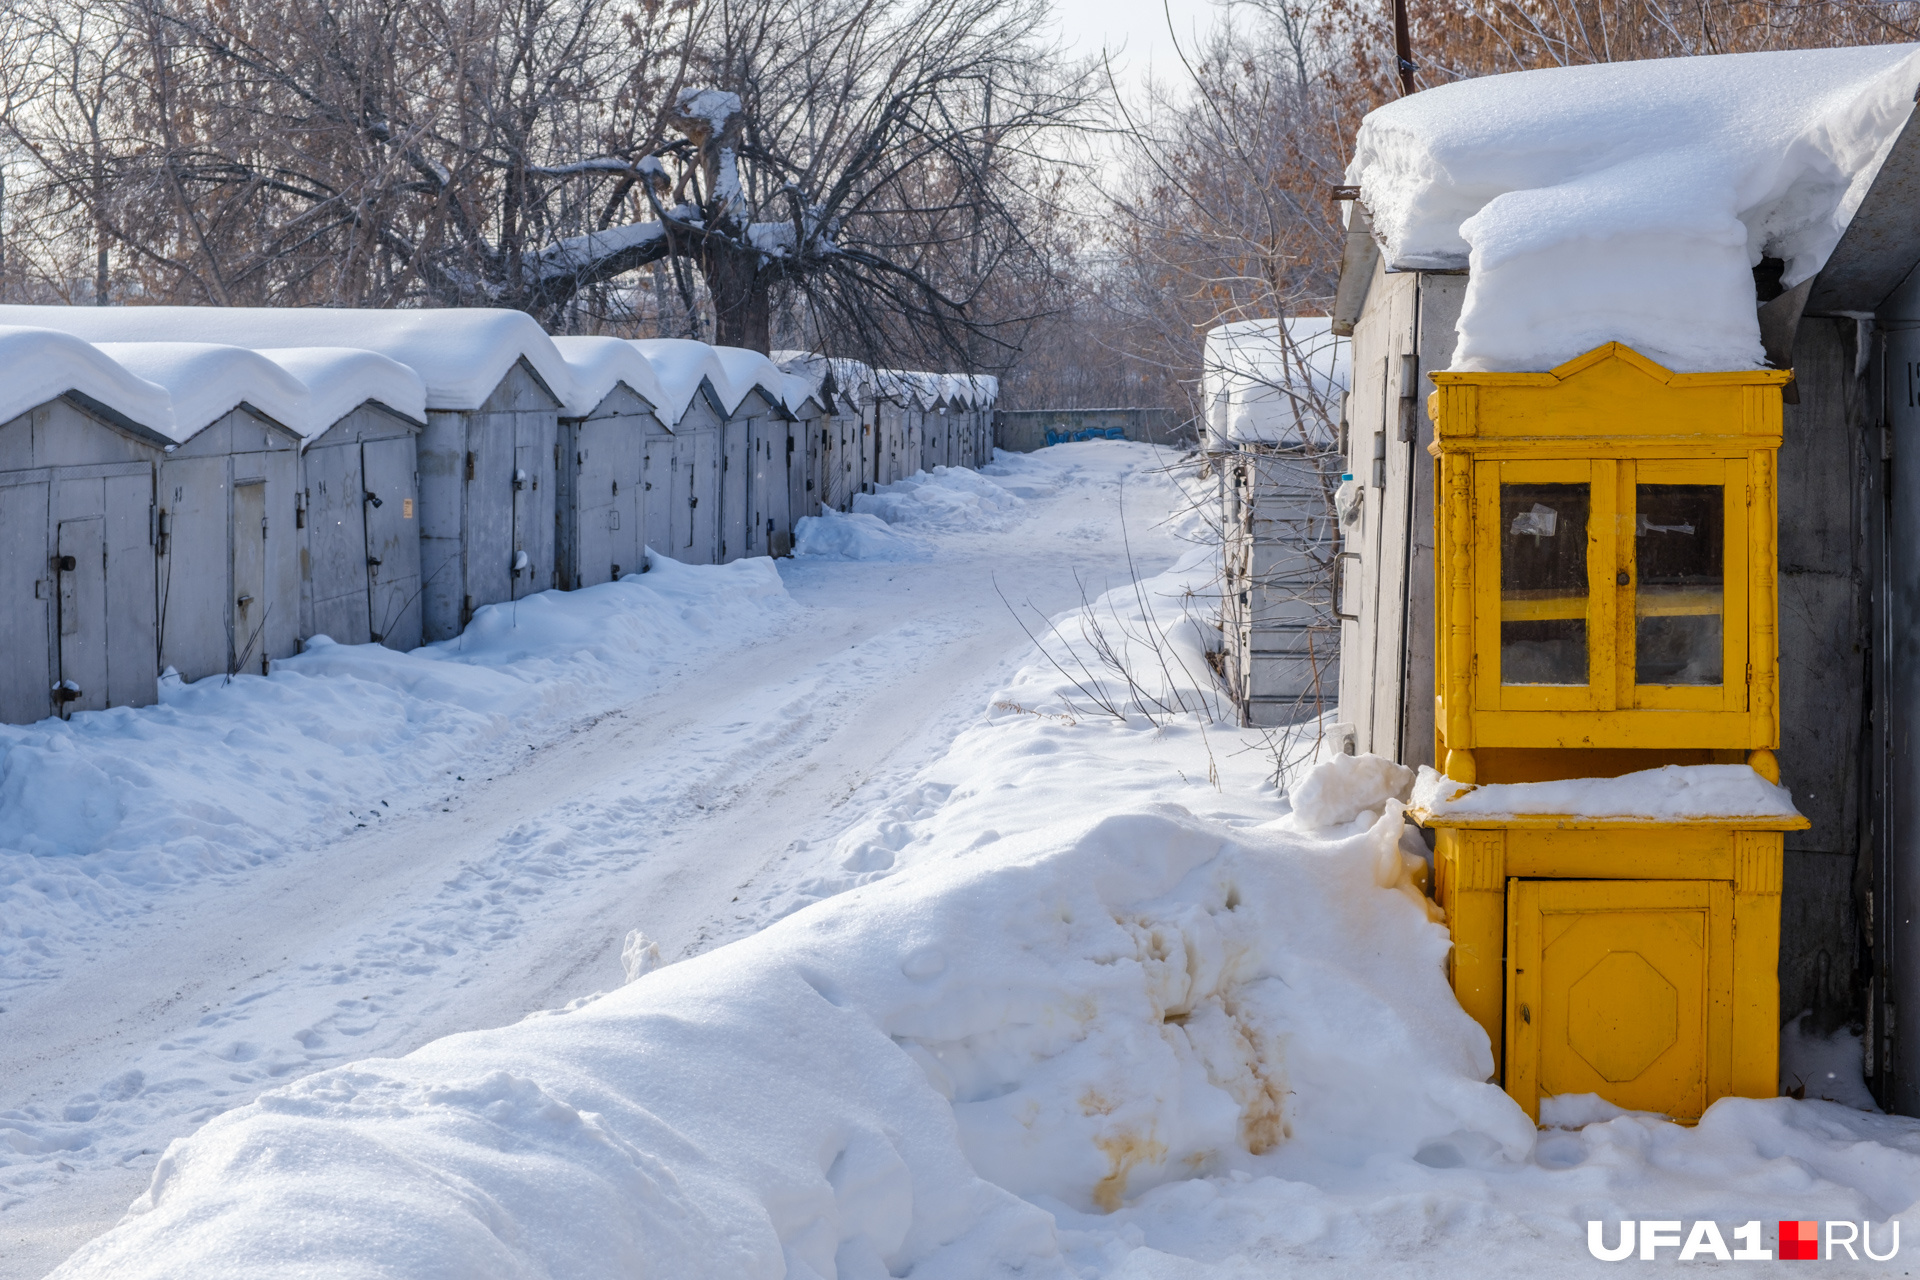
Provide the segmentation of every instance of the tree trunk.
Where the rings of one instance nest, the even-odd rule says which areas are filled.
[[[717,345],[746,348],[764,354],[770,354],[770,277],[761,269],[759,253],[722,250],[709,254],[704,270],[715,313],[715,341]]]

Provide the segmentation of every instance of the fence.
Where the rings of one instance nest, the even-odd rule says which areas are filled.
[[[1031,452],[1062,441],[1092,439],[1123,439],[1186,449],[1197,442],[1194,420],[1181,410],[1132,408],[997,411],[994,416],[994,442],[997,447],[1014,452]]]

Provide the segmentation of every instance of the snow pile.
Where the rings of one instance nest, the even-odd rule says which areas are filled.
[[[1049,1214],[1101,1214],[1156,1188],[1254,1173],[1281,1156],[1347,1163],[1359,1152],[1409,1163],[1425,1143],[1472,1132],[1489,1151],[1524,1159],[1533,1127],[1494,1087],[1486,1038],[1447,996],[1442,969],[1447,936],[1405,892],[1379,882],[1380,854],[1400,841],[1398,813],[1330,840],[1303,838],[1286,818],[1235,828],[1098,779],[1167,743],[1144,719],[1079,722],[1050,710],[1069,691],[1032,666],[995,703],[1029,702],[1038,714],[1005,710],[962,735],[941,770],[956,781],[922,845],[884,877],[792,915],[746,941],[658,970],[571,1012],[440,1041],[404,1058],[328,1070],[220,1118],[169,1151],[130,1218],[69,1262],[61,1275],[257,1275],[300,1264],[339,1273],[625,1275],[638,1263],[674,1276],[1069,1276]],[[1212,575],[1204,552],[1149,598],[1169,598]],[[1190,748],[1205,725],[1191,718],[1172,731]]]
[[[734,414],[750,392],[757,389],[774,405],[782,405],[789,377],[766,356],[752,350],[716,345],[712,350],[726,378],[726,395],[729,415]]]
[[[874,372],[852,362],[793,357],[785,369],[756,352],[676,339],[633,341],[602,337],[550,337],[524,312],[481,309],[367,311],[317,308],[77,307],[0,305],[0,367],[8,371],[0,421],[74,390],[168,439],[181,442],[241,402],[249,403],[310,441],[368,399],[411,419],[423,422],[426,410],[473,410],[483,405],[511,369],[523,359],[559,402],[563,416],[585,417],[621,382],[650,403],[666,426],[675,426],[705,385],[721,415],[730,417],[756,387],[772,403],[798,415],[811,399],[824,407],[826,370],[840,367],[842,395],[871,394],[877,378],[930,406],[942,398],[982,408],[998,396],[996,379],[961,375]]]
[[[997,377],[986,375],[918,373],[876,369],[858,361],[793,350],[774,351],[772,360],[789,378],[786,404],[794,410],[809,396],[826,408],[830,399],[838,397],[844,406],[852,406],[878,399],[888,399],[928,410],[943,404],[964,411],[989,408],[998,400],[999,386]],[[830,380],[834,391],[831,397],[826,390]]]
[[[1558,1099],[1542,1133],[1487,1077],[1492,1052],[1445,986],[1446,934],[1412,886],[1397,795],[1407,780],[1382,761],[1329,761],[1295,789],[1308,811],[1287,812],[1259,742],[1204,709],[1217,703],[1194,610],[1217,578],[1216,551],[1203,547],[1168,571],[1043,628],[1043,646],[939,762],[822,856],[815,888],[764,902],[775,921],[753,937],[659,969],[636,941],[633,982],[564,1011],[318,1074],[221,1117],[169,1149],[128,1219],[71,1259],[60,1276],[452,1275],[914,1277],[1379,1274],[1456,1259],[1479,1275],[1553,1275],[1583,1259],[1588,1218],[1885,1219],[1920,1208],[1920,1125],[1821,1102],[1722,1100],[1692,1130],[1583,1099]],[[1104,663],[1101,633],[1125,639],[1118,669]]]
[[[1209,451],[1226,451],[1243,444],[1295,445],[1311,443],[1331,446],[1335,439],[1341,399],[1350,381],[1349,341],[1333,334],[1328,317],[1290,317],[1283,320],[1249,320],[1218,325],[1208,333],[1204,350],[1201,393],[1206,415]]]
[[[795,524],[793,555],[803,558],[872,561],[918,561],[930,558],[931,550],[923,540],[896,531],[879,516],[861,512],[841,513],[823,505],[819,516],[802,517]]]
[[[1003,528],[1024,509],[1025,499],[979,471],[942,465],[853,497],[851,513],[842,513],[823,506],[820,515],[796,521],[794,554],[801,557],[877,561],[916,561],[930,558],[931,548],[918,534],[984,532]],[[1044,485],[1032,490],[1036,495],[1052,491]]]
[[[969,468],[940,466],[853,497],[852,512],[869,514],[895,526],[902,526],[919,531],[960,531],[999,528],[1026,503],[994,481]]]
[[[368,819],[383,797],[446,781],[447,767],[493,749],[519,749],[527,725],[572,721],[602,704],[628,700],[673,656],[674,663],[695,662],[780,626],[793,610],[771,560],[755,559],[719,566],[689,566],[649,553],[649,572],[605,585],[482,607],[462,637],[401,654],[378,645],[339,645],[317,636],[300,655],[274,662],[271,676],[161,682],[161,706],[91,712],[25,726],[0,726],[0,992],[59,974],[93,925],[150,910],[149,895],[282,855],[292,841],[320,838]]]
[[[1667,766],[1611,778],[1587,778],[1516,784],[1487,784],[1467,789],[1425,766],[1413,788],[1412,805],[1439,819],[1496,818],[1530,815],[1566,815],[1584,818],[1683,821],[1706,818],[1798,819],[1789,790],[1768,782],[1748,765]]]
[[[1350,756],[1338,754],[1314,768],[1291,794],[1293,814],[1309,830],[1340,827],[1379,807],[1383,796],[1407,802],[1415,781],[1415,771],[1376,754]]]
[[[1744,54],[1565,67],[1460,81],[1397,100],[1371,113],[1361,126],[1347,177],[1356,184],[1392,267],[1471,269],[1453,368],[1467,370],[1547,370],[1608,341],[1620,341],[1681,372],[1759,367],[1763,360],[1750,270],[1764,255],[1783,259],[1788,288],[1816,274],[1836,244],[1914,105],[1920,53],[1904,45]]]

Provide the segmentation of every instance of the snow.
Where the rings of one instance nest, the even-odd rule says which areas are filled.
[[[723,395],[729,416],[735,413],[748,394],[757,388],[775,405],[782,404],[788,381],[787,375],[765,355],[746,349],[724,346],[713,346],[712,351],[725,376]]]
[[[315,309],[0,306],[1,353],[10,368],[37,372],[12,381],[0,409],[15,405],[9,417],[70,390],[79,390],[178,443],[244,400],[310,441],[368,399],[419,422],[427,411],[480,408],[517,361],[524,359],[559,401],[564,416],[585,417],[621,382],[650,403],[669,429],[678,423],[705,382],[724,416],[731,416],[755,388],[791,413],[801,414],[808,402],[822,403],[819,372],[786,370],[757,352],[678,339],[630,341],[605,337],[550,337],[522,312],[479,309],[363,311]],[[922,394],[961,382],[961,375],[888,374],[897,384]],[[998,392],[992,378],[963,379],[969,389]]]
[[[1517,784],[1487,784],[1467,789],[1424,766],[1412,791],[1412,805],[1440,820],[1562,814],[1584,818],[1683,821],[1707,818],[1798,819],[1789,790],[1765,780],[1749,766],[1743,765],[1670,765],[1611,778],[1585,778]]]
[[[171,401],[167,389],[136,376],[90,345],[66,334],[49,329],[0,325],[0,366],[9,371],[0,384],[0,422],[6,422],[69,391],[76,391],[161,435],[177,441]]]
[[[775,351],[772,357],[778,368],[796,380],[788,394],[810,396],[825,406],[824,386],[830,372],[838,394],[848,404],[860,403],[868,398],[887,398],[929,410],[944,402],[963,409],[991,407],[999,395],[999,380],[991,375],[945,374],[877,370],[856,360],[789,350]],[[799,399],[790,399],[789,404],[801,403]]]
[[[426,417],[425,384],[411,368],[376,352],[344,347],[306,347],[302,348],[262,348],[257,354],[272,362],[305,386],[309,397],[307,420],[299,429],[308,442],[370,400],[414,422],[424,424]]]
[[[671,566],[590,591],[532,597],[499,610],[496,663],[325,645],[267,677],[168,685],[167,705],[22,728],[0,743],[0,831],[0,974],[19,978],[0,993],[0,1277],[37,1276],[121,1215],[169,1142],[269,1088],[367,1056],[398,1056],[449,1032],[513,1022],[621,982],[635,926],[672,961],[751,929],[768,891],[759,882],[789,859],[808,866],[851,821],[894,794],[969,721],[1010,672],[1022,630],[1002,598],[1050,613],[1126,573],[1126,552],[1112,526],[1117,485],[1148,514],[1167,505],[1153,450],[1118,444],[1002,461],[1012,484],[1051,496],[1004,530],[943,534],[928,565],[791,560],[778,565],[791,599],[753,599],[751,566]],[[575,627],[533,636],[524,655],[504,647],[532,626],[535,600],[582,611]],[[68,836],[60,797],[91,788],[113,801]],[[1172,557],[1148,516],[1133,527],[1132,554],[1155,568]],[[34,857],[7,838],[17,827],[50,842]]]
[[[967,468],[952,468],[942,465],[853,497],[852,513],[875,516],[890,525],[918,531],[950,531],[1002,528],[1026,505],[1023,499],[992,479]]]
[[[1808,1099],[1830,1101],[1868,1112],[1879,1110],[1864,1081],[1861,1037],[1843,1027],[1824,1037],[1809,1032],[1810,1011],[1792,1020],[1782,1029],[1780,1073],[1783,1092]]]
[[[611,227],[560,240],[533,259],[532,276],[537,279],[552,279],[576,274],[606,258],[651,244],[666,237],[661,222],[649,221]]]
[[[629,341],[615,338],[588,336],[557,336],[551,341],[570,368],[572,386],[568,402],[562,411],[563,416],[581,418],[590,415],[617,386],[623,384],[656,409],[668,398],[652,365]]]
[[[1415,781],[1415,771],[1378,755],[1369,754],[1352,756],[1337,755],[1317,767],[1291,793],[1293,816],[1308,829],[1336,828],[1351,823],[1361,815],[1380,808],[1386,796],[1406,803]]]
[[[728,376],[711,346],[689,339],[647,339],[631,343],[651,365],[663,398],[657,406],[662,422],[671,428],[684,416],[704,383],[716,399],[723,401],[731,388]]]
[[[794,555],[814,559],[907,562],[931,559],[932,547],[920,534],[1002,529],[1017,520],[1026,501],[1013,487],[1037,496],[1053,492],[1046,485],[1008,486],[968,468],[952,468],[943,465],[853,497],[852,511],[845,514],[823,506],[819,515],[796,521]]]
[[[931,548],[921,540],[896,531],[879,516],[863,512],[841,513],[823,505],[819,516],[803,517],[795,524],[794,556],[805,559],[906,562],[930,559]]]
[[[1492,1084],[1489,1042],[1446,988],[1447,937],[1418,888],[1396,766],[1363,758],[1329,760],[1298,777],[1260,732],[1235,728],[1208,666],[1219,564],[1202,522],[1148,446],[1093,442],[995,458],[988,480],[1034,493],[1005,528],[920,532],[937,565],[796,561],[783,580],[845,595],[863,581],[862,612],[961,603],[964,628],[1006,618],[996,579],[1038,641],[1006,666],[975,667],[938,747],[842,812],[830,835],[778,793],[875,735],[857,722],[825,749],[704,687],[714,733],[758,735],[725,799],[748,823],[806,834],[758,870],[708,868],[737,941],[651,953],[654,921],[598,917],[601,992],[577,985],[533,1017],[382,1052],[373,1040],[241,1105],[209,1101],[206,1124],[180,1125],[133,1212],[57,1271],[58,1276],[446,1275],[928,1277],[1542,1276],[1584,1266],[1588,1219],[1837,1220],[1920,1223],[1920,1123],[1823,1101],[1723,1099],[1692,1129],[1588,1099],[1556,1099],[1541,1130]],[[503,981],[503,953],[482,949],[534,893],[555,928],[578,929],[555,891],[462,864],[453,891],[461,915],[437,918],[385,977],[354,970],[322,988],[341,1006],[329,1032],[364,1021],[362,994],[449,1000]],[[816,706],[880,684],[902,718],[926,717],[945,671],[891,682],[934,641],[919,613],[873,648],[822,636]],[[61,1157],[87,1161],[110,1112],[154,1088],[124,1080],[66,1104],[82,1121],[7,1112],[14,1186]],[[549,881],[658,913],[648,893],[612,895],[572,836],[544,817],[507,830],[505,842]],[[165,1043],[175,1056],[252,1039],[239,1020],[285,997],[236,989]],[[1077,604],[1071,553],[1104,546],[1111,569],[1124,542],[1152,553],[1142,582],[1097,581]],[[625,858],[659,821],[639,791],[593,811]],[[509,661],[533,664],[567,646],[534,636]],[[803,700],[779,683],[750,693],[766,709]],[[768,647],[726,663],[751,687]],[[719,864],[733,830],[714,827],[699,854]],[[678,722],[659,695],[635,704],[647,721]],[[806,647],[818,628],[811,613],[777,647]],[[253,1058],[210,1055],[204,1070],[250,1071]],[[174,1076],[175,1095],[209,1096],[209,1084]],[[711,587],[713,570],[684,570],[689,592]],[[88,1022],[113,1027],[117,1008],[88,1007]],[[587,739],[572,764],[609,757]],[[1068,591],[1031,601],[1044,580]],[[701,736],[677,727],[666,749]]]
[[[517,361],[524,359],[563,403],[570,394],[568,367],[538,323],[523,312],[492,309],[357,310],[320,308],[232,308],[167,306],[87,307],[0,305],[0,325],[24,325],[56,329],[95,343],[198,342],[249,348],[348,347],[377,352],[413,369],[425,383],[427,407],[438,410],[472,410],[481,406]]]
[[[1720,55],[1556,68],[1459,81],[1400,99],[1372,112],[1360,127],[1346,180],[1358,185],[1389,264],[1398,268],[1470,269],[1453,368],[1464,370],[1547,370],[1608,341],[1620,341],[1677,372],[1756,368],[1763,363],[1751,269],[1764,255],[1784,259],[1786,287],[1816,275],[1837,242],[1913,108],[1920,56],[1913,45]]]
[[[305,438],[309,433],[311,398],[306,386],[278,364],[248,349],[196,342],[98,342],[95,349],[133,375],[167,390],[172,409],[174,440],[181,444],[244,402]]]
[[[621,685],[644,687],[657,653],[700,653],[717,625],[743,637],[764,632],[791,613],[778,575],[765,558],[697,569],[649,552],[647,573],[578,592],[544,592],[518,602],[483,606],[462,636],[401,654],[378,645],[343,645],[315,636],[300,654],[274,662],[272,676],[162,683],[160,708],[114,710],[21,726],[0,725],[0,807],[6,834],[0,842],[0,997],[45,979],[71,963],[65,948],[95,921],[137,915],[150,891],[187,886],[269,858],[289,832],[351,824],[364,814],[349,798],[437,780],[446,767]],[[278,785],[260,786],[261,761],[281,761]]]
[[[681,116],[706,121],[716,133],[723,130],[728,120],[740,113],[742,109],[741,98],[733,92],[710,88],[687,88],[680,91],[676,99],[676,108]]]
[[[1284,445],[1333,444],[1341,397],[1348,388],[1350,376],[1350,343],[1332,333],[1329,317],[1289,317],[1282,320],[1253,320],[1224,323],[1209,330],[1203,355],[1202,401],[1206,408],[1209,451],[1223,451],[1247,444]]]

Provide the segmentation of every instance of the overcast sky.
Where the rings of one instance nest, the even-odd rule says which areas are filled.
[[[1115,65],[1125,88],[1137,87],[1151,67],[1157,78],[1185,79],[1168,29],[1168,7],[1182,47],[1192,51],[1195,29],[1211,25],[1220,10],[1207,0],[1156,0],[1053,0],[1057,24],[1076,55],[1095,53],[1104,45],[1116,52]]]

